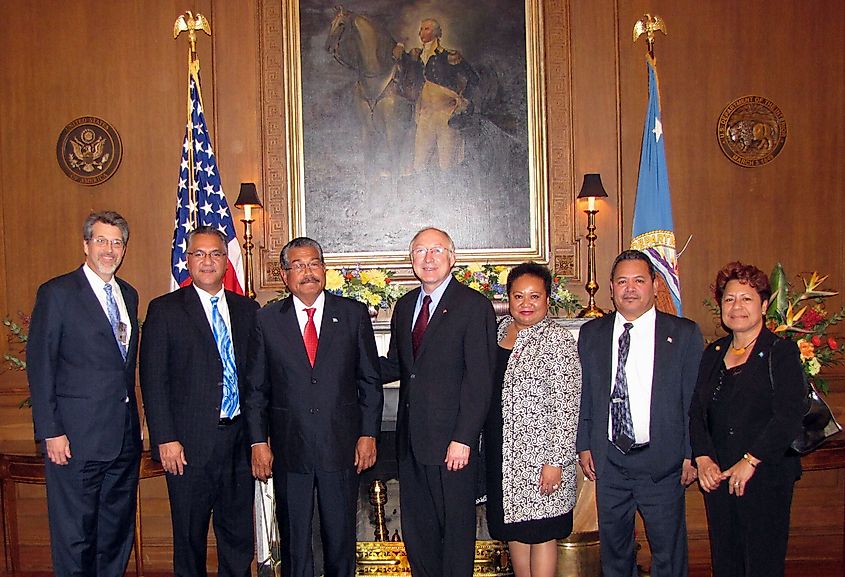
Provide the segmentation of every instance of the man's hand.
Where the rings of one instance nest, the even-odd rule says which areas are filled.
[[[376,461],[377,453],[376,438],[368,436],[361,436],[357,442],[355,452],[355,462],[356,470],[358,474],[374,465]]]
[[[591,454],[592,451],[586,450],[578,453],[578,459],[583,473],[588,480],[595,481],[596,477],[594,465]]]
[[[185,456],[184,449],[180,442],[176,441],[170,442],[159,444],[159,452],[162,466],[167,473],[178,475],[183,475],[184,471],[184,467],[187,463]]]
[[[265,482],[272,477],[272,470],[273,456],[268,443],[259,443],[252,446],[252,473],[255,478]]]
[[[698,475],[698,471],[692,464],[690,459],[684,459],[683,461],[681,478],[680,481],[685,488],[695,481]]]
[[[392,51],[392,55],[393,59],[397,61],[400,60],[404,52],[405,47],[403,43],[397,43],[394,47]]]
[[[699,483],[702,489],[706,492],[710,492],[717,489],[723,479],[719,465],[708,456],[701,456],[696,458],[696,462],[699,474]]]
[[[469,459],[471,450],[469,446],[463,444],[456,441],[451,441],[448,447],[445,462],[449,471],[455,471],[460,470],[467,466]]]
[[[58,465],[67,465],[68,461],[71,457],[69,441],[66,435],[61,435],[61,436],[45,439],[47,454],[51,462]]]

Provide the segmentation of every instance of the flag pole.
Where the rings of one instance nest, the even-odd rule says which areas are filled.
[[[188,53],[187,111],[188,139],[189,148],[187,152],[189,169],[187,179],[188,193],[191,200],[191,206],[197,207],[196,188],[194,173],[194,143],[193,138],[192,119],[191,79],[198,83],[199,61],[196,49],[196,30],[201,30],[211,37],[211,29],[208,20],[200,13],[194,15],[190,10],[179,16],[174,23],[173,36],[175,40],[182,32],[187,31],[189,44]],[[195,229],[199,224],[196,208],[191,213],[189,218]]]

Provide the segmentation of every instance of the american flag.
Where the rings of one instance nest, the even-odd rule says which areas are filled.
[[[191,280],[186,264],[187,234],[198,226],[212,226],[220,230],[227,237],[229,265],[224,280],[224,288],[243,295],[244,277],[242,257],[229,207],[223,191],[209,132],[205,120],[202,104],[198,66],[192,66],[189,76],[188,120],[185,133],[177,194],[177,203],[172,250],[172,267],[171,290],[190,284]]]

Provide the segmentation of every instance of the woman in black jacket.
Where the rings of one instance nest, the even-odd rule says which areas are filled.
[[[798,348],[793,341],[780,339],[765,327],[765,315],[771,291],[767,276],[754,266],[731,262],[718,272],[715,287],[715,297],[720,306],[722,324],[730,333],[709,346],[702,357],[697,384],[690,410],[690,429],[692,450],[705,500],[711,545],[713,577],[783,577],[789,527],[790,509],[794,484],[801,474],[800,458],[789,450],[790,443],[799,433],[805,405],[806,389]]]

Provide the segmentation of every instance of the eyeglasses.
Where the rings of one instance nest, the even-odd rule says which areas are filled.
[[[125,242],[121,239],[110,239],[103,237],[97,237],[88,240],[100,248],[105,248],[109,246],[117,250],[122,250],[125,246]]]
[[[412,259],[424,259],[429,252],[435,259],[453,251],[451,249],[440,246],[430,247],[431,248],[419,247],[411,250],[411,255]]]
[[[201,250],[190,252],[185,253],[198,260],[203,260],[207,257],[209,257],[213,260],[217,260],[221,259],[226,256],[226,253],[216,250],[208,252]]]
[[[293,263],[288,267],[284,270],[290,271],[292,270],[298,273],[303,273],[306,269],[311,270],[316,270],[321,269],[324,265],[323,261],[318,260],[314,260],[308,263],[297,262]]]

